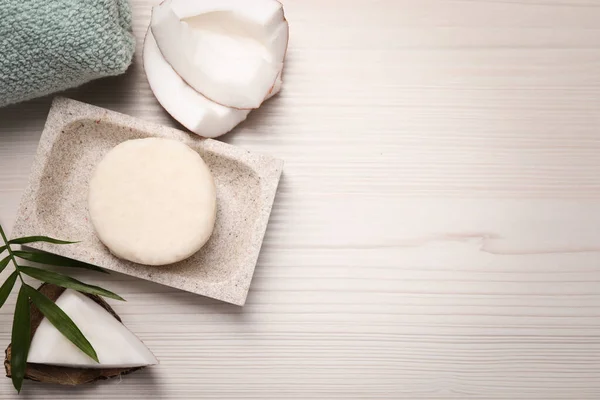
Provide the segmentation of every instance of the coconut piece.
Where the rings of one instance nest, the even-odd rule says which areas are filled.
[[[151,27],[154,38],[164,58],[187,84],[214,102],[230,107],[242,109],[251,109],[258,108],[271,92],[282,69],[288,42],[289,28],[284,16],[282,4],[275,0],[257,0],[250,2],[243,0],[231,0],[219,1],[211,0],[179,1],[173,2],[169,0],[153,8]]]
[[[223,106],[211,101],[189,86],[173,69],[164,59],[157,45],[150,28],[145,37],[142,59],[145,71],[149,84],[157,100],[170,115],[189,130],[201,136],[213,138],[220,136],[230,131],[241,122],[247,118],[250,110],[241,110]],[[282,82],[280,73],[270,95],[270,98],[280,91]]]
[[[39,382],[66,385],[79,385],[126,375],[141,369],[145,367],[125,368],[97,368],[93,369],[85,368],[73,368],[39,364],[27,363],[25,375],[25,379]],[[67,289],[49,284],[43,284],[38,290],[52,301],[56,301]],[[40,325],[45,318],[41,312],[32,303],[30,312],[31,314],[31,331],[34,338]],[[98,305],[108,313],[110,317],[121,323],[121,319],[109,305],[100,297],[86,294],[85,296]],[[4,363],[7,377],[11,377],[10,358],[11,360],[11,345],[9,345],[5,352],[6,355]]]
[[[223,106],[211,101],[189,86],[172,68],[164,59],[150,30],[149,30],[144,41],[143,56],[143,64],[149,84],[156,98],[166,111],[189,130],[201,136],[213,138],[225,134],[247,118],[250,110],[239,110]]]
[[[73,290],[66,290],[55,302],[75,323],[94,348],[98,356],[99,363],[95,362],[66,338],[46,319],[42,320],[31,342],[27,362],[32,363],[78,368],[132,368],[157,364],[157,360],[147,347],[132,333],[103,308],[85,295]]]
[[[198,153],[180,141],[158,138],[146,138],[126,141],[110,150],[97,166],[90,181],[88,202],[91,221],[100,240],[118,257],[144,265],[167,265],[186,259],[198,251],[210,239],[216,219],[216,188],[210,171]]]

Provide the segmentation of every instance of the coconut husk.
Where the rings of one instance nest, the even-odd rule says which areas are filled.
[[[26,368],[25,379],[39,382],[73,386],[109,379],[128,374],[143,368],[142,367],[119,369],[91,369],[63,367],[40,364],[28,363]],[[56,301],[66,289],[61,287],[49,284],[43,284],[38,290],[52,301]],[[31,317],[31,336],[33,336],[45,316],[32,303],[30,307]],[[120,322],[122,322],[120,318],[110,306],[101,298],[97,296],[87,294],[85,295],[101,306]],[[11,345],[9,345],[5,352],[6,356],[4,361],[7,377],[11,377],[11,368],[10,364],[11,354]]]

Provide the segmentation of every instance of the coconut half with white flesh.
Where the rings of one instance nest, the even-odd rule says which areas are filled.
[[[168,0],[153,8],[151,30],[157,45],[164,59],[188,85],[212,101],[228,107],[242,109],[256,109],[271,94],[282,69],[289,37],[289,29],[281,3],[275,0],[210,0],[178,1]]]
[[[150,28],[145,37],[143,52],[143,63],[148,82],[157,100],[170,115],[189,130],[203,137],[214,138],[227,133],[247,118],[250,110],[241,110],[223,106],[209,100],[187,84],[164,59],[157,45]],[[272,91],[269,95],[270,98],[279,92],[282,84],[280,74]]]
[[[149,84],[157,100],[169,114],[189,130],[201,136],[212,138],[225,134],[247,118],[250,110],[239,110],[223,106],[210,101],[188,85],[172,68],[164,59],[150,30],[149,30],[144,41],[143,56],[144,67]]]
[[[123,325],[120,319],[111,307],[99,297],[91,295],[85,295],[75,291],[58,287],[53,285],[43,284],[39,291],[55,302],[75,323],[95,349],[100,363],[96,363],[70,342],[32,305],[31,312],[32,340],[27,361],[26,378],[35,381],[68,385],[76,385],[115,377],[130,373],[144,367],[157,364],[157,359],[143,343]],[[5,363],[7,375],[10,376],[10,361],[11,347],[9,346]]]
[[[157,364],[157,360],[147,347],[130,331],[120,322],[90,298],[76,291],[67,289],[55,302],[73,321],[88,340],[97,353],[99,363],[94,361],[80,350],[55,328],[46,318],[42,320],[31,342],[27,363],[33,363],[78,368],[132,368],[153,365]]]

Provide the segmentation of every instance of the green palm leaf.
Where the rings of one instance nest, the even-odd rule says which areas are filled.
[[[7,279],[0,288],[0,308],[3,306],[10,294],[12,290],[19,275],[18,271],[14,271]]]
[[[25,237],[13,239],[8,242],[10,244],[25,244],[37,242],[46,242],[56,244],[68,244],[79,243],[76,242],[60,240],[45,236],[28,236],[30,237]]]
[[[60,274],[55,272],[33,267],[20,266],[19,270],[29,276],[41,281],[49,283],[66,288],[73,289],[85,293],[107,297],[117,300],[124,301],[124,299],[112,292],[97,286],[89,285],[68,276]]]
[[[0,272],[1,274],[6,267],[10,261],[11,259],[11,255],[7,256],[3,259],[0,262]]]
[[[28,291],[26,286],[22,286],[17,299],[12,329],[11,367],[12,382],[16,390],[20,392],[25,374],[27,359],[31,338],[30,308],[28,296]]]
[[[18,257],[25,260],[44,264],[48,265],[68,267],[92,270],[99,272],[108,273],[108,272],[101,268],[94,265],[72,259],[54,254],[37,252],[21,251],[13,251],[14,256]]]

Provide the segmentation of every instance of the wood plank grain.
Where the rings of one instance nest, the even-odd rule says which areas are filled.
[[[285,159],[286,167],[246,307],[240,308],[119,275],[99,277],[85,271],[77,275],[126,296],[128,303],[113,305],[128,326],[154,350],[162,365],[115,382],[73,389],[28,384],[24,392],[29,398],[126,399],[600,399],[600,157],[600,0],[326,0],[283,0],[292,31],[283,91],[222,140]],[[11,228],[48,109],[50,97],[0,109],[0,222]],[[154,1],[133,0],[135,34],[139,40],[135,63],[126,75],[94,82],[66,93],[70,97],[166,125],[180,127],[158,106],[145,79],[139,52]],[[0,345],[8,344],[14,296],[0,312]],[[1,399],[17,399],[8,380],[1,380]]]

